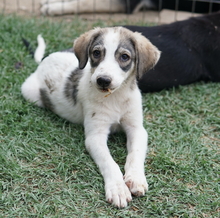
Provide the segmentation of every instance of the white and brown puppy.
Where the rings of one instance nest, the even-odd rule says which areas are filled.
[[[106,200],[114,205],[118,207],[126,207],[128,202],[132,200],[131,194],[138,196],[144,195],[148,187],[145,176],[144,169],[144,165],[147,148],[147,133],[143,126],[143,119],[141,94],[138,88],[136,78],[141,77],[143,73],[152,68],[157,62],[160,56],[158,49],[150,43],[150,41],[137,32],[133,32],[121,27],[115,27],[111,28],[97,28],[82,35],[74,42],[74,50],[75,54],[70,52],[61,52],[53,53],[42,61],[35,72],[28,77],[22,86],[22,93],[25,98],[30,101],[41,107],[46,107],[62,117],[72,122],[84,124],[86,138],[85,143],[87,149],[98,166],[104,178],[105,186]],[[127,147],[128,153],[125,166],[125,175],[123,176],[118,166],[111,156],[107,146],[107,140],[110,132],[116,130],[119,125],[127,134]]]

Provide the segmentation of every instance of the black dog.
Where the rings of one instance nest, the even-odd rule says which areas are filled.
[[[171,24],[152,27],[124,26],[131,30],[140,32],[145,36],[156,46],[162,51],[161,57],[157,65],[151,70],[146,73],[139,82],[139,86],[142,92],[151,92],[158,91],[169,88],[188,84],[202,80],[205,81],[220,82],[220,12],[195,18],[191,18],[185,21],[175,22]]]

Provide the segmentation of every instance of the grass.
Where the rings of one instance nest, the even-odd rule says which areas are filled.
[[[219,156],[220,134],[220,84],[210,83],[199,83],[171,90],[143,95],[144,124],[149,134],[149,150],[145,165],[149,184],[149,191],[144,197],[134,198],[127,208],[119,210],[105,202],[103,180],[90,156],[85,150],[83,128],[77,125],[71,124],[48,111],[35,107],[23,99],[20,92],[20,86],[24,80],[37,66],[22,44],[21,36],[27,39],[36,47],[36,36],[41,32],[48,43],[47,53],[71,47],[73,39],[83,32],[97,25],[106,26],[104,22],[91,23],[77,19],[70,22],[61,21],[57,22],[45,19],[30,18],[26,19],[13,16],[6,16],[0,15],[0,22],[0,152],[0,217],[119,217],[166,217],[173,218],[182,217],[186,218],[191,217],[219,217]],[[125,138],[123,134],[117,134],[110,137],[109,146],[114,158],[123,170],[126,155],[125,144]]]

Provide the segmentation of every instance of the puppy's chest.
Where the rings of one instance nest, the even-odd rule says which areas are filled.
[[[128,113],[129,113],[130,107],[130,102],[129,98],[125,99],[117,99],[111,98],[114,96],[109,96],[107,97],[103,97],[103,101],[98,100],[90,101],[88,107],[90,111],[92,108],[93,113],[92,114],[94,118],[94,119],[98,119],[103,118],[101,119],[111,120],[112,123],[120,123],[121,119]],[[112,93],[115,94],[117,93]]]

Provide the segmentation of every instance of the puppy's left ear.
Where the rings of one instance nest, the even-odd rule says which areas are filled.
[[[82,69],[85,67],[88,61],[89,49],[94,39],[96,38],[100,31],[100,28],[96,28],[94,29],[89,31],[83,34],[78,38],[74,41],[73,49],[76,56],[79,61],[79,68]]]
[[[160,57],[161,52],[157,49],[157,47],[152,44],[148,39],[139,33],[135,31],[134,36],[135,41],[136,57],[136,65],[137,79],[140,79],[144,74],[155,66],[158,61]]]

